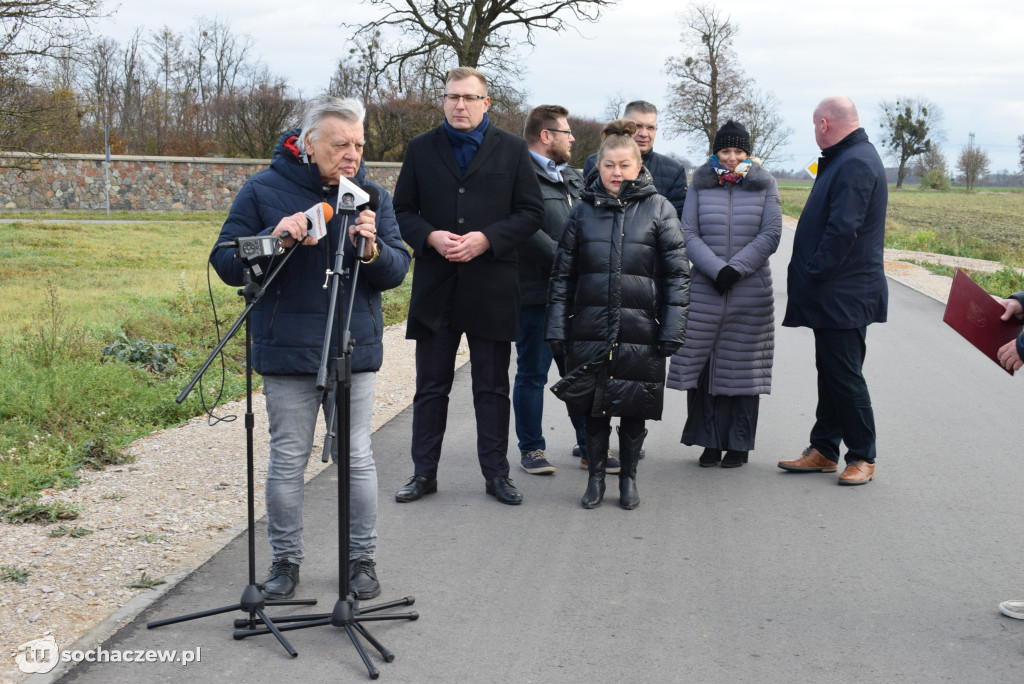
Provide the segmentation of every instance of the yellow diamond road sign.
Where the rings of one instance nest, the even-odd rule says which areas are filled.
[[[816,178],[818,169],[818,163],[816,159],[809,164],[804,168],[812,177],[812,178]]]

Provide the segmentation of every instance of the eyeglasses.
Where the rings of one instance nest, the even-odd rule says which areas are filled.
[[[573,136],[571,130],[554,129],[548,128],[544,130],[546,130],[550,132],[561,133],[563,133],[569,136]]]
[[[488,97],[484,95],[465,94],[467,95],[445,93],[441,96],[446,103],[457,103],[461,100],[468,104],[472,104],[483,100]]]

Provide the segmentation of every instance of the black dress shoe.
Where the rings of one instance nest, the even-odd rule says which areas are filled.
[[[264,598],[270,600],[278,600],[289,599],[293,597],[299,580],[299,565],[286,560],[273,562],[267,580],[259,586],[261,592]]]
[[[375,564],[373,560],[364,557],[350,560],[349,590],[356,599],[363,600],[375,598],[381,594],[381,588],[375,570]]]
[[[510,505],[516,505],[521,504],[523,497],[515,486],[510,478],[506,476],[499,476],[491,479],[486,482],[486,493],[496,497],[499,502]]]
[[[404,503],[415,501],[421,498],[426,494],[437,492],[437,483],[436,478],[428,478],[424,476],[414,475],[408,481],[396,494],[396,501]]]

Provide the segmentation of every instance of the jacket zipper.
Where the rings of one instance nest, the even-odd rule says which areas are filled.
[[[715,337],[713,343],[709,360],[709,381],[708,385],[709,393],[714,395],[714,387],[716,375],[715,370],[717,359],[718,343],[721,330],[721,324],[716,329]],[[726,256],[731,258],[732,219],[733,207],[733,192],[734,186],[730,184],[726,227],[727,243]],[[721,317],[723,320],[728,309],[729,294],[731,294],[731,290],[724,292],[722,304]]]

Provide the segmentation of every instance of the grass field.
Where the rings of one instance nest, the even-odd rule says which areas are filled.
[[[85,222],[63,215],[59,221],[27,220],[0,224],[0,512],[9,520],[73,518],[75,513],[56,504],[39,507],[35,502],[41,489],[75,486],[77,471],[84,466],[100,467],[125,460],[122,447],[153,430],[178,424],[244,392],[244,335],[237,335],[225,349],[224,376],[217,362],[183,404],[173,401],[244,307],[242,299],[213,272],[209,275],[220,328],[218,332],[207,286],[207,257],[225,217],[222,213],[169,216],[146,215],[137,222],[115,223],[93,214],[101,222]],[[403,286],[385,294],[385,324],[405,319],[411,275]]]
[[[890,188],[886,230],[886,247],[908,249],[990,260],[1018,267],[1024,266],[1024,193],[1018,189],[986,190],[970,193],[959,190],[943,193],[910,189],[896,191]],[[783,184],[779,187],[784,210],[787,214],[798,216],[810,191],[810,184]]]
[[[56,223],[29,221],[0,225],[0,329],[16,328],[26,323],[44,301],[47,283],[54,283],[72,316],[89,328],[116,328],[129,312],[171,297],[182,288],[206,291],[206,260],[225,216],[214,217],[201,216],[167,221],[129,223],[85,223],[69,220]],[[214,290],[226,290],[214,273],[212,279]]]

